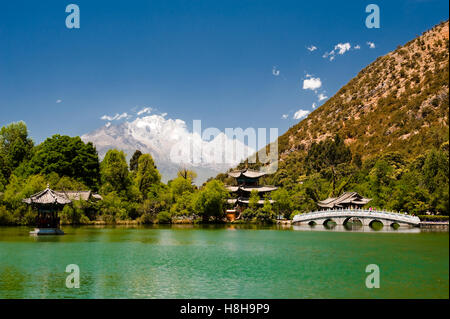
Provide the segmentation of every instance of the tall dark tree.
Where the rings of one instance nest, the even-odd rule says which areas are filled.
[[[317,143],[313,143],[310,148],[305,159],[306,165],[309,172],[319,172],[323,171],[331,176],[332,190],[332,195],[335,196],[336,182],[336,178],[338,174],[337,168],[339,164],[350,163],[352,160],[352,155],[350,150],[339,136],[336,134],[334,139],[329,139]]]
[[[139,159],[137,172],[135,182],[144,199],[147,199],[147,195],[151,187],[160,183],[161,177],[154,163],[153,159],[150,154],[143,154]]]
[[[130,170],[133,171],[137,171],[138,167],[139,159],[141,157],[142,153],[140,150],[136,150],[130,160]]]
[[[108,193],[114,191],[125,197],[129,188],[131,184],[131,180],[129,176],[128,166],[126,161],[124,152],[113,149],[108,151],[105,156],[101,164],[101,169],[102,187],[105,193]]]

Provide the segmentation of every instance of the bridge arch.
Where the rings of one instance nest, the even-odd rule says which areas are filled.
[[[363,221],[358,217],[352,216],[350,216],[346,218],[345,219],[342,224],[345,225],[350,222],[356,222],[361,224],[362,225],[363,225]]]
[[[394,222],[391,223],[390,226],[391,227],[395,229],[399,228],[400,226],[400,224],[399,223],[394,221]]]
[[[323,221],[322,225],[327,228],[334,228],[337,224],[335,220],[331,218],[327,218]]]
[[[380,229],[384,227],[384,223],[380,220],[378,219],[374,219],[369,222],[369,227],[370,227],[375,230],[376,230]],[[378,228],[376,225],[377,225],[377,223],[378,223],[382,226]]]

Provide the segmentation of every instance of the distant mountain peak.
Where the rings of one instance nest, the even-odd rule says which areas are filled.
[[[152,114],[116,124],[107,124],[81,137],[83,141],[93,143],[96,147],[101,159],[109,149],[118,149],[126,152],[128,161],[136,150],[151,154],[165,181],[173,179],[180,168],[188,168],[196,171],[198,175],[196,183],[200,184],[219,173],[237,165],[243,159],[255,151],[237,140],[229,138],[222,132],[209,141],[205,141],[198,133],[189,131],[185,122],[179,119],[168,119],[163,115]],[[230,162],[230,154],[226,154],[237,144],[245,151],[245,156]],[[214,153],[217,148],[223,151],[223,161],[216,160]],[[178,149],[184,154],[190,154],[187,156],[180,156],[176,158],[173,154]],[[196,160],[190,155],[197,154]],[[199,152],[202,156],[198,156]]]

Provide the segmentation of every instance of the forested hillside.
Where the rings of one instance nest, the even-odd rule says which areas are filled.
[[[304,212],[314,208],[316,201],[331,196],[336,196],[347,190],[354,190],[373,199],[372,206],[420,214],[428,212],[448,214],[448,161],[449,113],[449,21],[438,25],[390,53],[381,57],[365,68],[323,105],[279,137],[279,168],[275,174],[267,178],[264,182],[279,186],[288,191],[294,208]],[[232,182],[222,173],[218,178],[227,182]]]

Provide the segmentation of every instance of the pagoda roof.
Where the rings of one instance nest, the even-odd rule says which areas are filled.
[[[236,192],[240,190],[247,192],[251,192],[251,191],[255,190],[258,192],[270,192],[275,190],[278,189],[277,187],[273,186],[226,186],[227,190],[231,192]]]
[[[49,204],[58,204],[63,205],[71,203],[71,200],[67,197],[58,192],[56,192],[50,189],[48,185],[46,189],[40,192],[30,196],[29,198],[23,199],[23,202],[29,204],[40,204],[44,205]]]
[[[97,200],[101,200],[102,196],[93,192],[89,190],[87,191],[54,191],[55,193],[59,195],[67,198],[70,200],[82,200],[87,201],[92,198]]]
[[[240,203],[249,204],[249,199],[247,198],[239,198],[237,199],[229,199],[228,198],[227,203],[232,204]],[[258,204],[264,204],[265,200],[258,200]],[[269,200],[270,203],[274,203],[276,201],[272,200]]]
[[[243,176],[249,178],[259,178],[267,174],[264,172],[249,169],[245,169],[243,170],[232,171],[228,173],[228,176],[235,178],[238,178]]]
[[[356,192],[346,192],[336,198],[328,198],[324,200],[317,203],[319,207],[328,208],[338,208],[342,207],[342,204],[347,204],[364,205],[371,201],[371,199],[370,198],[366,198],[360,195]]]

